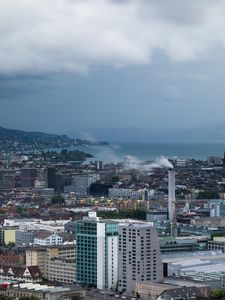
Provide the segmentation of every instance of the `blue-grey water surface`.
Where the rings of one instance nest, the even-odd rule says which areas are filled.
[[[189,142],[114,142],[107,146],[97,146],[79,147],[79,149],[83,150],[93,155],[95,160],[103,160],[104,162],[121,161],[128,155],[134,156],[141,160],[153,160],[158,157],[162,155],[171,158],[175,157],[184,158],[191,158],[203,160],[206,160],[208,156],[219,156],[223,157],[225,149],[225,142],[193,142],[187,141]]]

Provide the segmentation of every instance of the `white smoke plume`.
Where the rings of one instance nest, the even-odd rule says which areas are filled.
[[[126,156],[124,160],[124,168],[125,170],[134,169],[141,171],[144,171],[148,172],[155,170],[153,169],[162,168],[168,168],[166,169],[173,168],[173,166],[172,164],[166,157],[162,156],[158,157],[155,162],[147,163],[144,162],[133,156]]]
[[[89,141],[93,143],[96,143],[97,141],[95,137],[94,137],[89,133],[85,131],[81,131],[80,134],[82,139]]]
[[[165,168],[173,168],[173,166],[171,162],[165,157],[163,156],[159,156],[161,157],[157,158],[156,162],[160,167]]]

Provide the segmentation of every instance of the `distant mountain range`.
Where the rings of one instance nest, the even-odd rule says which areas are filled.
[[[200,142],[208,141],[217,142],[225,142],[225,122],[218,122],[210,124],[188,128],[167,128],[163,129],[149,128],[127,127],[129,128],[95,128],[79,129],[71,131],[70,134],[72,136],[76,136],[80,137],[85,136],[84,133],[92,138],[92,139],[103,140],[107,139],[107,141],[112,142],[116,141],[133,142],[148,142],[152,141],[161,142],[167,141],[165,142],[179,142],[186,141],[195,142],[199,141]]]
[[[68,148],[73,146],[92,145],[106,145],[106,142],[95,142],[86,140],[78,139],[71,138],[66,135],[62,135],[52,134],[40,132],[30,132],[21,130],[9,129],[0,126],[0,150],[11,151],[31,151],[44,149],[55,148]]]
[[[210,124],[188,128],[165,128],[161,129],[151,128],[140,128],[136,127],[120,128],[97,128],[77,129],[69,132],[70,136],[75,136],[79,137],[86,136],[90,136],[93,141],[94,139],[101,140],[106,140],[110,142],[152,142],[183,142],[181,141],[190,142],[206,142],[210,141],[215,142],[225,142],[225,122],[218,122]]]

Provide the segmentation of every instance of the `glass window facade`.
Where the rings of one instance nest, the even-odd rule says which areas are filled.
[[[90,286],[97,286],[97,223],[94,221],[78,221],[76,227],[76,236],[77,258],[77,283]]]

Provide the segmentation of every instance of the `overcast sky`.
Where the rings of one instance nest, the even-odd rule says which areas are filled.
[[[68,132],[76,128],[129,127],[167,128],[172,127],[191,127],[210,122],[225,120],[225,0],[82,0],[0,0],[0,125],[12,128],[58,132]]]

